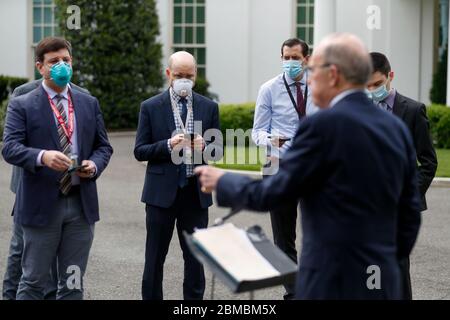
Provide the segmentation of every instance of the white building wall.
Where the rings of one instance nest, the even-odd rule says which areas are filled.
[[[24,77],[28,78],[32,76],[33,68],[32,70],[31,41],[31,16],[30,5],[32,0],[0,0],[0,42],[1,46],[0,55],[0,74],[9,76]]]
[[[210,91],[217,93],[221,102],[226,103],[237,103],[255,101],[259,87],[264,82],[281,72],[280,46],[283,41],[290,37],[294,36],[295,17],[293,0],[207,0],[206,5],[206,43],[207,47],[206,66],[206,76],[211,84]]]
[[[167,67],[167,63],[168,59],[171,54],[171,48],[172,44],[171,41],[172,37],[172,33],[173,9],[171,5],[171,1],[163,0],[157,0],[156,5],[160,29],[160,34],[157,41],[162,44],[162,55],[163,53],[162,62],[162,73],[165,69]]]
[[[391,63],[395,76],[393,84],[400,92],[412,98],[428,104],[433,70],[434,21],[435,17],[434,7],[435,0],[316,0],[315,23],[315,39],[316,43],[333,30],[333,23],[325,22],[326,27],[321,27],[321,20],[334,14],[334,32],[350,32],[355,34],[363,40],[370,51],[379,51],[387,55]],[[372,5],[378,6],[380,10],[381,28],[372,30],[367,27],[367,20],[370,16],[366,9]]]

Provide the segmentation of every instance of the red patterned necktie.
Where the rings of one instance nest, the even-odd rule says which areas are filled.
[[[295,82],[296,87],[297,91],[297,109],[299,113],[302,117],[306,115],[306,108],[302,91],[300,82]]]
[[[70,143],[60,123],[58,121],[58,135],[62,152],[66,155],[69,155],[70,151]],[[72,185],[71,182],[71,174],[66,170],[63,174],[60,180],[60,190],[62,194],[67,195],[70,190]],[[63,104],[63,96],[57,95],[56,97],[57,101],[56,106],[67,127],[67,116]]]

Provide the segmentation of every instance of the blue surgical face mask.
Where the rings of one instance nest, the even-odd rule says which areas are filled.
[[[372,98],[375,102],[380,102],[387,98],[389,96],[389,92],[387,89],[386,84],[384,84],[372,91],[370,91]]]
[[[59,87],[63,88],[70,82],[72,75],[72,69],[70,65],[67,63],[62,61],[58,63],[53,65],[50,70],[50,76],[54,83]]]
[[[292,79],[294,79],[299,76],[303,69],[303,67],[300,61],[296,60],[284,60],[283,63],[283,69],[286,74]]]

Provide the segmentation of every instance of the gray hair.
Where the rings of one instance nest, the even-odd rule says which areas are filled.
[[[357,85],[365,85],[369,80],[372,73],[372,62],[368,51],[360,40],[356,36],[349,34],[334,34],[326,38],[326,44],[323,49],[323,58],[325,63],[336,65],[343,76],[349,83]]]

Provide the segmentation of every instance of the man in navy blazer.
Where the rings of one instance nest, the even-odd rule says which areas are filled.
[[[71,65],[72,61],[70,43],[61,38],[49,37],[42,40],[36,47],[36,66],[44,79],[42,85],[29,93],[11,100],[8,109],[4,135],[3,157],[8,163],[24,168],[22,180],[17,189],[14,210],[15,223],[22,225],[24,244],[22,263],[23,273],[17,294],[17,299],[43,299],[52,261],[57,258],[59,279],[57,299],[83,299],[83,279],[94,234],[94,225],[99,219],[99,211],[96,180],[107,166],[113,150],[109,143],[98,102],[94,97],[72,90],[67,86],[72,73]],[[68,170],[73,164],[70,156],[78,155],[79,162],[83,167],[72,172]]]
[[[3,281],[2,296],[4,300],[15,300],[22,272],[23,233],[21,225],[14,223],[13,226],[13,232],[10,243],[7,265]],[[56,299],[57,287],[57,264],[55,259],[50,272],[50,277],[45,295],[45,300],[52,300]],[[43,78],[31,81],[21,85],[14,90],[10,97],[10,99],[26,94],[42,85]],[[15,194],[22,179],[23,173],[22,167],[12,166],[12,174],[10,184],[10,190]],[[89,91],[74,84],[75,83],[70,83],[70,87],[72,90],[79,91],[83,93],[90,94]]]
[[[208,224],[208,207],[212,205],[212,195],[201,192],[197,177],[193,173],[194,166],[204,164],[205,156],[209,155],[214,159],[220,158],[222,153],[222,143],[219,125],[218,104],[192,91],[196,76],[196,63],[193,55],[180,50],[170,57],[166,72],[170,85],[168,90],[143,102],[141,106],[134,153],[137,160],[148,162],[141,202],[146,203],[146,218],[147,234],[144,271],[142,283],[142,299],[147,300],[163,300],[163,268],[175,224],[177,230],[184,261],[184,272],[183,295],[184,299],[202,299],[205,287],[204,271],[202,266],[188,250],[182,231],[192,233],[195,228],[205,228]]]
[[[401,299],[401,282],[398,260],[409,255],[416,240],[420,224],[420,198],[417,186],[417,173],[414,148],[409,131],[399,119],[375,107],[364,92],[364,87],[371,74],[371,62],[367,50],[357,37],[347,34],[329,36],[315,48],[309,67],[314,103],[322,108],[328,108],[302,121],[291,148],[287,153],[278,173],[262,181],[254,181],[249,178],[233,174],[226,174],[214,168],[202,167],[197,169],[205,193],[217,188],[217,200],[219,205],[263,211],[276,207],[288,200],[301,198],[303,239],[295,296],[300,299]]]

